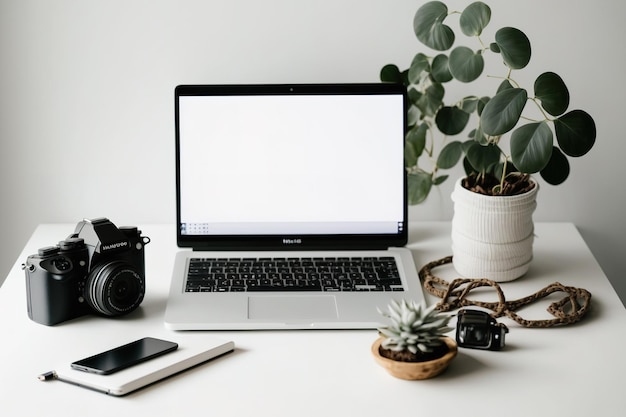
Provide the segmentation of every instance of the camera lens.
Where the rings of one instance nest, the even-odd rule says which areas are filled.
[[[145,291],[145,282],[141,275],[130,265],[121,261],[115,261],[96,266],[88,276],[85,287],[85,298],[88,304],[95,310],[103,315],[112,316],[121,315],[131,312],[139,306],[143,299]]]
[[[482,345],[486,344],[488,341],[488,334],[483,330],[485,330],[482,326],[478,326],[468,325],[465,334],[465,338],[467,343]]]

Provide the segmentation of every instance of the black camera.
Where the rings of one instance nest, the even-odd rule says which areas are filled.
[[[482,311],[476,310],[464,309],[459,311],[457,318],[456,339],[459,346],[463,347],[490,350],[501,350],[505,344],[505,334],[508,333],[508,328],[503,324],[499,323],[487,313]]]
[[[74,233],[57,245],[39,249],[37,254],[29,255],[23,267],[25,271],[28,314],[33,321],[46,325],[54,325],[90,313],[94,313],[104,316],[119,316],[135,310],[142,302],[145,292],[145,277],[144,246],[150,242],[149,238],[141,235],[141,231],[134,227],[124,227],[118,228],[106,218],[84,220],[78,223]]]

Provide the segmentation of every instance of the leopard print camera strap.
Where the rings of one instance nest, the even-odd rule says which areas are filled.
[[[507,301],[501,287],[497,282],[487,279],[472,279],[458,278],[448,282],[434,275],[431,271],[435,268],[452,262],[452,255],[444,258],[430,262],[421,268],[419,275],[427,292],[441,299],[437,306],[439,311],[449,311],[464,307],[472,306],[484,308],[492,311],[491,316],[495,318],[506,316],[525,327],[532,328],[545,328],[575,323],[582,319],[590,307],[591,301],[591,293],[587,290],[563,285],[557,282],[553,283],[531,295],[515,300]],[[517,311],[527,305],[535,302],[554,293],[564,293],[565,297],[560,300],[549,305],[547,311],[555,318],[543,320],[527,320],[518,315]],[[498,297],[498,302],[487,302],[475,300],[469,298],[471,291],[481,287],[493,287]]]

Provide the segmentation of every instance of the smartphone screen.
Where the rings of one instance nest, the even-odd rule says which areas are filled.
[[[177,343],[148,337],[130,343],[95,355],[72,363],[71,367],[77,370],[104,375],[110,374],[175,350],[179,347]]]

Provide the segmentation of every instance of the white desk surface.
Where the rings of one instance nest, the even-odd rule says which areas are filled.
[[[54,244],[72,232],[74,224],[39,225],[0,290],[0,416],[116,416],[120,415],[163,416],[188,415],[233,416],[413,416],[588,416],[600,412],[605,416],[623,416],[626,412],[626,394],[623,383],[625,372],[626,310],[576,229],[569,223],[542,223],[536,224],[535,258],[527,276],[502,286],[509,300],[530,294],[553,282],[585,288],[593,294],[592,309],[579,325],[547,329],[524,329],[508,319],[501,319],[510,329],[503,352],[462,349],[450,368],[438,378],[422,381],[405,381],[393,378],[374,362],[369,349],[376,336],[376,330],[195,332],[184,334],[199,340],[210,335],[235,341],[236,352],[120,399],[55,381],[43,383],[35,377],[59,363],[60,358],[74,358],[143,336],[154,335],[175,340],[182,334],[164,329],[163,317],[176,244],[173,225],[139,225],[144,234],[153,240],[146,248],[147,293],[140,309],[119,320],[88,316],[50,328],[30,321],[26,312],[25,283],[21,263],[40,247]],[[449,223],[411,223],[411,245],[417,266],[449,254]],[[521,314],[526,318],[550,318],[544,303]],[[443,277],[454,278],[454,271],[445,268],[435,271]]]

